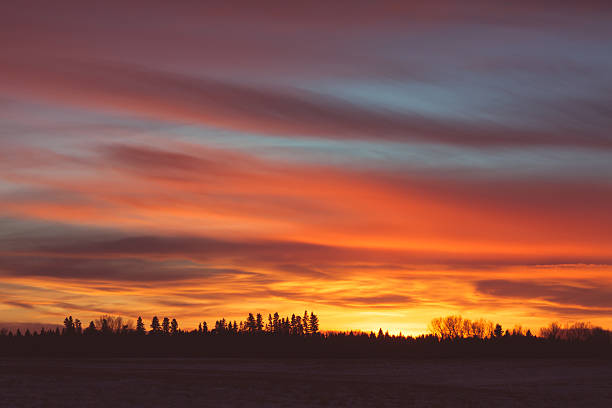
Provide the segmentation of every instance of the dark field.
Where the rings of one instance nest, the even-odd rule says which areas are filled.
[[[195,359],[104,359],[78,360],[56,359],[1,359],[0,364],[0,404],[4,407],[57,407],[74,406],[93,407],[172,406],[285,406],[290,407],[331,406],[360,407],[409,406],[459,407],[463,406],[502,407],[520,406],[549,407],[571,406],[582,407],[612,407],[612,363],[608,360],[580,359],[556,360],[546,359],[525,360],[519,359],[467,359],[403,361],[377,360],[325,360]]]

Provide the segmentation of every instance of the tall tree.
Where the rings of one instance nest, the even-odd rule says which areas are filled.
[[[72,316],[70,316],[65,318],[64,323],[63,335],[73,335],[75,332],[75,328]]]
[[[319,320],[317,316],[312,312],[311,312],[309,324],[309,327],[310,333],[315,334],[317,334],[319,329]]]
[[[145,326],[143,320],[141,316],[140,315],[137,319],[136,330],[136,334],[140,335],[144,335],[146,332]]]
[[[160,324],[159,320],[157,316],[154,316],[152,319],[151,326],[150,324],[151,329],[150,333],[153,334],[158,334],[161,330]]]
[[[295,314],[292,314],[290,324],[291,327],[290,332],[292,334],[296,334],[297,330],[296,322],[296,318]]]
[[[176,319],[174,317],[171,322],[170,330],[172,334],[177,334],[178,332],[178,323]]]
[[[261,314],[262,313],[257,313],[256,318],[256,323],[255,328],[257,332],[262,332],[263,328],[263,318]]]
[[[164,317],[162,324],[162,330],[164,334],[168,334],[170,330],[170,321],[168,317]]]
[[[503,333],[503,330],[501,325],[500,324],[496,324],[495,328],[493,332],[494,337],[497,338],[501,338]]]
[[[111,328],[107,319],[105,318],[103,318],[101,322],[101,330],[100,328],[101,333],[105,335],[112,334],[113,330]]]
[[[302,336],[304,333],[302,321],[302,320],[301,316],[297,315],[296,318],[296,334]]]
[[[304,334],[309,334],[310,330],[309,323],[309,318],[308,313],[309,312],[305,311],[303,316],[302,321],[303,326]]]
[[[249,313],[247,318],[246,321],[246,331],[250,333],[254,332],[256,329],[256,321],[254,316],[253,313]]]

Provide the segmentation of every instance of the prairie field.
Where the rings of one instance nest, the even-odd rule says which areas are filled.
[[[264,407],[393,407],[552,407],[569,406],[612,407],[612,362],[608,360],[586,359],[448,359],[404,360],[370,359],[285,359],[231,358],[189,359],[17,359],[0,359],[0,405],[8,407],[189,407],[193,406]]]

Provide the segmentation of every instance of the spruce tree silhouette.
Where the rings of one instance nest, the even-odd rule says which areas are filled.
[[[85,329],[84,334],[87,335],[93,335],[97,334],[97,330],[94,321],[90,321],[89,326]]]
[[[253,313],[249,313],[245,323],[247,332],[252,333],[256,330],[256,321],[254,316]]]
[[[309,320],[308,312],[305,309],[304,315],[302,319],[303,328],[304,334],[308,334],[310,333]]]
[[[156,316],[154,316],[150,325],[151,328],[150,333],[152,334],[156,334],[160,333],[161,329],[158,317]]]
[[[496,324],[495,328],[493,332],[494,337],[499,339],[500,338],[502,337],[503,331],[502,327],[500,324]]]
[[[146,331],[145,326],[143,320],[141,316],[140,315],[137,319],[136,330],[136,334],[141,335],[147,334],[146,333]]]
[[[297,315],[296,318],[296,335],[300,336],[304,334],[304,330],[301,316]]]
[[[171,322],[170,330],[173,335],[176,335],[178,331],[178,323],[176,319],[174,317]]]
[[[168,317],[164,317],[162,324],[162,330],[164,334],[168,334],[170,330],[170,321]]]
[[[319,329],[319,320],[317,316],[312,312],[311,312],[309,324],[309,327],[310,333],[315,334],[317,334]]]

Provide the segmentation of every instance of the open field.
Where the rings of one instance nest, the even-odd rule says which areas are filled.
[[[587,359],[560,360],[540,359],[533,360],[509,359],[468,360],[464,359],[407,361],[375,360],[286,359],[280,360],[246,359],[109,359],[101,360],[35,359],[1,359],[0,364],[0,405],[9,407],[100,406],[117,407],[140,406],[245,406],[342,406],[349,407],[370,406],[374,407],[395,406],[466,406],[499,407],[522,406],[545,407],[574,406],[612,406],[612,362]]]

